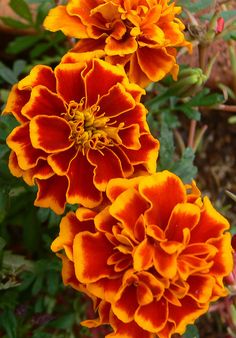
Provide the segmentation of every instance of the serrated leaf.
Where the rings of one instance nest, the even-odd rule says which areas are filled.
[[[10,28],[21,29],[26,29],[30,27],[28,24],[23,23],[20,21],[14,19],[10,17],[0,17],[0,20],[7,26],[12,27]]]
[[[10,0],[9,4],[12,9],[15,13],[29,22],[32,22],[32,15],[29,7],[26,1],[24,0]]]
[[[30,51],[30,55],[32,59],[34,59],[40,56],[41,55],[51,47],[51,44],[47,42],[43,42],[38,44]]]
[[[190,106],[189,107],[186,103],[186,105],[177,106],[179,107],[177,109],[183,112],[189,119],[199,121],[201,117],[201,115],[198,110],[195,109]]]
[[[29,48],[38,42],[41,38],[42,37],[38,36],[34,35],[36,36],[23,36],[17,37],[11,42],[9,44],[6,50],[7,52],[8,53],[13,54],[17,54]]]
[[[210,93],[210,90],[207,88],[205,88],[200,92],[188,102],[188,105],[191,105],[192,107],[203,106],[213,106],[217,104],[225,102],[224,101],[224,97],[222,94],[216,93]]]
[[[190,183],[196,176],[197,172],[197,168],[193,163],[195,156],[194,152],[193,152],[192,148],[186,148],[184,151],[182,156],[180,160],[174,163],[174,164],[171,169],[174,173],[180,177],[185,183]]]

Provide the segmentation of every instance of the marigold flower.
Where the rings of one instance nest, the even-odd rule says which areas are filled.
[[[184,185],[178,177],[167,171],[129,179],[113,179],[108,183],[106,194],[109,201],[99,212],[80,207],[75,214],[71,212],[64,217],[61,223],[59,236],[54,240],[51,247],[54,252],[64,249],[66,257],[74,268],[72,274],[86,291],[98,299],[98,319],[82,322],[89,327],[94,327],[108,322],[115,331],[106,337],[152,338],[157,337],[168,338],[174,333],[183,334],[187,324],[193,323],[195,319],[207,311],[210,302],[228,294],[223,285],[223,278],[232,271],[233,265],[231,241],[228,221],[214,209],[207,197],[201,199],[200,192],[194,183],[190,185]],[[64,279],[70,279],[64,270]]]
[[[91,57],[87,54],[80,56],[80,62],[61,64],[56,67],[54,71],[49,67],[40,65],[33,68],[30,74],[12,88],[4,113],[11,112],[20,123],[7,138],[7,144],[12,150],[9,161],[9,167],[12,174],[18,177],[22,177],[29,185],[37,184],[38,192],[35,205],[43,207],[49,207],[59,214],[63,212],[66,202],[73,204],[78,203],[91,208],[98,206],[101,202],[103,193],[109,180],[116,177],[130,177],[138,170],[143,169],[149,172],[155,172],[159,142],[151,136],[146,120],[146,109],[140,102],[140,97],[145,91],[135,84],[130,84],[122,67],[113,66],[106,62],[98,59],[85,59]]]
[[[66,35],[81,39],[73,51],[80,52],[99,50],[104,50],[106,55],[106,61],[115,64],[120,64],[124,65],[131,81],[145,87],[150,81],[160,81],[166,74],[171,73],[176,80],[178,72],[178,66],[176,63],[176,47],[186,46],[191,50],[191,44],[186,41],[183,32],[185,25],[175,16],[181,12],[181,7],[175,5],[174,1],[169,5],[170,0],[88,0],[68,0],[67,5],[59,6],[51,9],[44,22],[45,28],[52,31],[56,31],[60,30]]]

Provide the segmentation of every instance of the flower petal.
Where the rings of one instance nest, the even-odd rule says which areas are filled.
[[[140,271],[147,270],[152,266],[153,262],[153,257],[154,249],[153,245],[150,244],[148,239],[146,237],[135,249],[133,256],[133,262],[134,268],[136,271]]]
[[[137,49],[138,48],[138,44],[135,37],[133,37],[129,36],[128,38],[120,40],[118,40],[111,36],[108,36],[106,40],[105,51],[108,56],[118,55],[121,56],[134,53]]]
[[[174,63],[175,63],[175,58],[171,55],[166,52],[165,48],[154,48],[142,47],[137,50],[137,56],[140,67],[147,77],[152,81],[159,81],[168,73],[169,73],[172,68]]]
[[[16,127],[12,132],[11,132],[6,141],[8,146],[16,153],[17,160],[20,168],[24,170],[27,170],[32,168],[36,165],[39,160],[40,159],[44,159],[46,158],[46,154],[41,150],[33,148],[30,138],[29,133],[29,123]]]
[[[85,62],[78,62],[70,64],[69,63],[59,64],[55,69],[55,74],[57,81],[57,92],[68,104],[70,101],[74,101],[78,103],[85,97],[84,82],[82,78],[82,72],[85,67]]]
[[[30,97],[30,92],[26,90],[19,90],[17,84],[14,84],[12,88],[8,97],[8,99],[5,107],[2,113],[3,115],[5,114],[12,113],[18,122],[23,123],[28,121],[28,119],[24,116],[23,116],[21,111],[24,106],[28,101]]]
[[[45,87],[44,87],[40,85],[38,86],[37,86],[32,89],[30,98],[28,102],[24,106],[22,110],[22,114],[27,118],[30,120],[34,117],[36,116],[45,115],[51,116],[55,115],[56,116],[61,116],[64,112],[65,114],[65,107],[63,102],[58,96],[58,95],[52,92]]]
[[[139,188],[140,194],[151,204],[150,208],[146,211],[145,216],[146,222],[149,224],[155,224],[164,230],[167,225],[172,211],[175,205],[185,201],[186,197],[185,187],[179,178],[175,175],[167,171],[163,171],[163,172],[155,174],[149,177],[145,177],[140,183]]]
[[[94,167],[95,165],[94,174],[94,183],[99,190],[101,191],[105,191],[108,181],[112,179],[113,178],[120,177],[124,177],[124,174],[122,168],[120,159],[116,155],[110,148],[103,148],[102,153],[96,150],[89,149],[88,154],[88,160]]]
[[[205,242],[208,238],[217,237],[222,234],[225,230],[229,229],[229,224],[227,220],[220,214],[214,209],[211,203],[207,197],[205,197],[203,201],[204,205],[204,209],[202,213],[201,212],[201,217],[199,222],[197,226],[193,230],[191,234],[191,242]]]
[[[37,86],[37,85],[41,85],[46,87],[53,92],[57,91],[56,90],[56,80],[52,69],[48,66],[40,65],[36,65],[30,72],[30,74],[21,80],[20,80],[18,84],[18,88],[21,90],[30,89]]]
[[[85,231],[76,235],[74,241],[73,248],[75,268],[75,272],[78,279],[80,281],[83,283],[90,283],[95,282],[102,278],[111,276],[113,270],[111,266],[107,265],[107,260],[113,252],[113,248],[111,244],[107,241],[106,237],[101,233],[95,233],[95,234]],[[96,251],[93,249],[96,248]]]
[[[70,138],[71,134],[71,128],[69,124],[63,119],[59,117],[42,115],[43,116],[37,116],[33,118],[30,122],[30,136],[32,143],[33,147],[43,150],[49,153],[56,153],[67,149],[71,147],[73,143]]]
[[[65,198],[68,185],[68,182],[66,178],[55,175],[50,178],[46,180],[43,180],[37,179],[38,191],[37,197],[34,203],[35,206],[37,206],[45,208],[50,208],[57,214],[62,214],[64,211],[65,206],[66,202],[66,198]]]
[[[111,88],[118,83],[123,81],[126,75],[122,67],[115,66],[111,65],[104,61],[96,59],[93,59],[92,66],[88,73],[86,74],[85,79],[86,96],[87,102],[87,106],[91,106],[97,102],[98,98],[108,93]],[[102,86],[99,80],[97,79],[102,79]]]
[[[182,242],[183,238],[183,228],[187,228],[191,231],[198,224],[200,217],[200,210],[198,206],[188,203],[183,203],[181,204],[177,204],[172,211],[167,227],[165,233],[166,236],[169,241],[173,240],[177,241]]]
[[[77,156],[73,160],[70,165],[69,171],[68,171],[67,175],[69,182],[69,186],[67,194],[67,201],[71,204],[80,204],[84,206],[89,208],[93,208],[97,206],[101,203],[102,199],[102,193],[95,188],[93,181],[93,168],[86,158],[86,156],[79,152]]]
[[[77,38],[86,38],[88,37],[85,26],[82,24],[80,18],[77,16],[72,16],[67,13],[67,11],[66,6],[58,6],[56,7],[51,9],[48,14],[44,21],[43,26],[48,30],[55,32],[59,30],[61,30],[65,35]]]
[[[53,170],[57,175],[63,175],[67,174],[69,167],[72,161],[77,155],[77,149],[74,147],[70,147],[70,148],[64,151],[58,152],[59,153],[54,153],[48,156],[47,160],[49,164]]]
[[[167,321],[168,317],[168,306],[166,301],[162,298],[161,300],[157,301],[155,300],[151,303],[140,307],[135,314],[135,320],[137,324],[145,330],[149,331],[150,332],[156,333],[162,329],[165,325]]]
[[[134,108],[136,103],[134,99],[131,94],[127,93],[126,89],[125,88],[121,83],[117,83],[111,87],[107,94],[103,95],[103,97],[99,100],[100,112],[101,114],[105,114],[106,117],[116,117],[116,116],[124,113],[129,110]]]

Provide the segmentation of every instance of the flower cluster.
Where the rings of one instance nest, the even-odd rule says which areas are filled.
[[[177,176],[167,171],[129,179],[113,179],[108,184],[106,192],[108,202],[98,212],[85,208],[79,208],[75,214],[70,212],[62,219],[59,235],[52,244],[52,250],[56,252],[64,248],[63,265],[63,278],[65,283],[85,292],[92,298],[99,314],[99,319],[85,321],[84,325],[91,327],[106,323],[110,323],[114,331],[109,337],[151,338],[155,335],[161,338],[168,338],[174,333],[184,333],[187,324],[191,323],[200,315],[207,311],[210,302],[226,295],[222,279],[230,273],[233,264],[230,243],[229,225],[226,219],[213,208],[208,198],[201,199],[199,190],[194,186],[185,186]]]
[[[73,50],[75,52],[84,52],[97,50],[104,51],[105,59],[112,64],[120,64],[124,66],[131,81],[145,87],[150,81],[158,81],[170,72],[176,80],[178,72],[178,66],[176,63],[176,48],[182,46],[187,46],[191,49],[191,45],[186,41],[183,32],[185,25],[175,16],[181,12],[181,8],[167,0],[95,0],[89,1],[79,0],[68,0],[68,4],[51,9],[44,23],[45,28],[54,31],[60,30],[69,36],[81,39]]]
[[[44,23],[46,28],[53,31],[62,30],[66,35],[81,39],[54,69],[41,65],[35,66],[27,76],[13,86],[3,113],[12,113],[19,124],[7,137],[7,143],[10,149],[9,168],[14,176],[23,178],[28,185],[37,185],[38,189],[35,205],[51,209],[58,214],[62,214],[67,203],[80,205],[76,212],[69,212],[62,218],[59,235],[53,242],[51,248],[63,261],[62,275],[64,283],[86,294],[92,299],[99,318],[82,322],[86,327],[96,327],[102,324],[110,324],[114,332],[105,337],[122,338],[169,338],[174,333],[182,334],[188,324],[207,311],[210,302],[227,295],[222,279],[232,271],[233,262],[228,221],[213,208],[208,198],[203,199],[195,183],[186,185],[174,174],[167,171],[156,173],[156,164],[160,142],[151,135],[146,119],[147,111],[140,99],[148,82],[161,80],[169,72],[176,79],[178,72],[176,61],[176,47],[190,46],[183,35],[184,25],[176,16],[181,10],[168,0],[68,0],[67,5],[58,6],[50,11]]]

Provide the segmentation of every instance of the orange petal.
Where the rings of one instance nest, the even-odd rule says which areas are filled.
[[[37,179],[38,191],[37,197],[34,203],[35,207],[36,206],[47,208],[51,208],[56,214],[62,214],[64,211],[65,206],[66,202],[66,193],[68,185],[67,179],[64,177],[62,177],[55,175],[50,178],[46,180],[43,180]]]
[[[39,160],[36,167],[34,167],[28,170],[23,173],[23,178],[26,183],[31,186],[35,184],[35,180],[36,178],[40,179],[45,180],[53,176],[54,174],[53,170],[51,168],[46,161]]]
[[[168,240],[173,240],[177,241],[182,242],[183,238],[183,228],[187,228],[191,231],[198,224],[200,217],[200,208],[195,205],[188,203],[183,203],[181,204],[177,204],[172,211],[168,224],[166,229],[165,234]]]
[[[57,81],[57,91],[60,96],[68,103],[71,101],[74,101],[78,103],[82,100],[81,99],[85,97],[84,83],[81,72],[85,67],[85,63],[83,62],[81,63],[77,62],[79,63],[68,64],[70,63],[59,64],[55,69],[55,74]]]
[[[133,256],[133,261],[134,269],[137,271],[147,270],[152,266],[153,262],[153,253],[154,249],[153,245],[150,244],[148,239],[146,237],[135,249]]]
[[[138,186],[139,181],[142,179],[142,176],[139,176],[134,178],[128,179],[120,178],[114,179],[108,182],[107,188],[106,191],[107,196],[110,200],[112,202],[124,191],[130,188],[137,188]]]
[[[233,269],[233,256],[232,254],[233,250],[231,246],[231,236],[229,232],[225,233],[225,234],[218,238],[213,238],[208,241],[208,243],[215,246],[217,250],[217,252],[214,258],[214,264],[210,270],[210,273],[214,275],[215,276],[227,276]]]
[[[48,66],[40,65],[36,65],[30,72],[30,74],[18,82],[18,87],[20,90],[31,89],[36,86],[41,85],[46,87],[53,92],[57,91],[56,90],[56,81],[53,70]]]
[[[112,86],[108,93],[101,98],[99,102],[100,110],[101,114],[105,114],[106,117],[115,117],[120,114],[122,114],[129,110],[134,108],[135,106],[135,102],[132,96],[128,93],[123,85],[119,83],[115,84],[117,85]]]
[[[202,211],[200,220],[198,224],[193,230],[191,234],[191,242],[204,242],[213,237],[217,237],[222,234],[225,230],[229,229],[229,224],[227,220],[219,213],[214,209],[211,203],[208,198],[209,197],[205,197],[203,201],[204,205],[204,210]]]
[[[146,202],[143,200],[138,192],[131,188],[125,191],[120,195],[117,198],[113,203],[110,208],[110,214],[115,218],[121,222],[123,228],[130,234],[131,238],[134,237],[133,233],[135,225],[140,215],[146,210],[147,206]]]
[[[140,139],[141,147],[138,151],[129,149],[126,150],[126,153],[129,158],[131,163],[134,165],[142,164],[148,171],[148,172],[153,173],[156,171],[156,162],[158,154],[159,146],[159,141],[155,139],[154,139],[152,135],[148,133],[147,133],[140,135]]]
[[[18,163],[20,168],[24,170],[27,170],[32,168],[36,165],[40,158],[41,159],[45,159],[46,157],[46,153],[41,150],[33,148],[30,138],[29,133],[29,125],[28,123],[17,127],[11,132],[7,138],[6,142],[10,149],[12,149],[16,154]]]
[[[140,307],[135,314],[135,320],[137,324],[145,330],[149,331],[150,332],[156,333],[162,329],[166,324],[168,317],[168,306],[166,300],[162,299],[158,301],[155,300],[151,303]]]
[[[67,199],[70,204],[80,204],[85,207],[92,208],[97,206],[101,203],[102,199],[102,193],[96,189],[93,183],[93,167],[88,161],[85,155],[78,153],[78,154],[71,163],[67,175],[69,182],[69,186],[67,194]]]
[[[102,97],[103,95],[107,94],[112,87],[118,83],[123,81],[126,76],[124,70],[120,67],[115,66],[111,65],[106,62],[102,61],[103,60],[93,59],[92,67],[86,75],[85,77],[86,97],[87,101],[87,105],[90,106],[96,103],[98,99],[98,97]],[[102,84],[97,80],[98,79],[102,79]]]
[[[193,324],[196,318],[197,318],[201,315],[206,312],[208,308],[208,304],[207,304],[203,306],[199,306],[191,297],[186,296],[185,298],[181,300],[182,307],[177,307],[173,305],[169,304],[169,321],[173,322],[176,324],[176,328],[175,332],[182,334],[183,334],[186,329],[187,324]]]
[[[95,234],[85,231],[80,233],[76,236],[74,240],[73,249],[75,269],[76,275],[79,281],[83,283],[92,283],[97,281],[102,278],[112,276],[113,270],[111,266],[107,265],[107,261],[109,257],[113,252],[113,247],[102,233],[95,233]]]
[[[125,287],[122,291],[117,294],[116,300],[112,305],[112,310],[114,313],[122,322],[127,323],[131,322],[133,320],[135,312],[136,311],[138,307],[137,296],[137,291],[136,286],[132,285]]]
[[[167,253],[159,247],[155,246],[153,258],[155,269],[165,278],[170,279],[174,277],[176,275],[177,271],[177,255],[175,254],[169,254]]]
[[[69,285],[75,289],[79,291],[82,291],[83,289],[82,285],[78,281],[75,275],[74,266],[73,262],[70,261],[66,256],[62,255],[58,255],[62,260],[62,277],[63,283],[65,286]]]
[[[134,321],[130,323],[124,323],[121,321],[118,322],[116,319],[116,327],[115,332],[105,336],[107,337],[105,338],[154,338],[154,335],[151,333],[143,329],[134,322]]]
[[[140,67],[137,55],[137,52],[131,56],[130,61],[128,74],[130,81],[137,84],[143,88],[147,86],[150,82],[150,80]]]
[[[18,162],[17,157],[14,151],[11,151],[9,158],[9,169],[12,175],[16,177],[20,177],[22,176],[24,172],[19,166]]]
[[[119,135],[122,140],[122,147],[124,147],[133,150],[139,150],[141,147],[141,145],[139,141],[140,128],[139,128],[138,124],[133,124],[133,125],[126,127],[122,128],[119,132]]]
[[[67,173],[72,160],[77,156],[77,149],[74,147],[70,147],[70,148],[64,151],[60,151],[60,152],[49,155],[47,159],[48,162],[51,167],[56,174],[62,176],[60,175],[64,175]]]
[[[181,180],[175,175],[167,171],[164,171],[147,177],[144,177],[140,183],[139,188],[140,194],[151,204],[150,208],[146,211],[145,216],[146,222],[149,224],[155,224],[164,230],[167,225],[172,211],[176,204],[180,203],[185,202],[186,196],[185,188]]]
[[[107,206],[96,215],[94,219],[94,223],[96,227],[97,230],[103,232],[107,232],[112,233],[112,228],[116,223],[117,221],[110,215],[109,208],[111,207]]]
[[[122,284],[122,279],[119,274],[117,278],[113,279],[104,278],[99,280],[98,281],[93,283],[89,283],[87,287],[88,287],[89,292],[90,292],[95,296],[99,298],[103,299],[108,302],[111,303],[113,302],[116,295]]]
[[[88,154],[88,160],[94,167],[95,165],[94,174],[94,183],[99,190],[101,191],[105,191],[108,181],[112,179],[113,178],[120,177],[124,177],[124,174],[122,169],[121,162],[119,158],[111,149],[107,147],[102,149],[102,153],[96,150],[89,149]]]
[[[67,13],[67,11],[66,6],[58,6],[50,10],[47,16],[44,21],[43,25],[46,29],[51,31],[54,32],[61,30],[65,35],[77,38],[87,38],[88,36],[86,32],[86,28],[85,27],[78,16],[72,16]]]
[[[210,275],[205,275],[207,276],[201,275],[192,275],[194,276],[190,276],[187,280],[188,285],[189,283],[189,288],[188,295],[193,298],[196,302],[203,303],[208,303],[210,300],[212,293],[213,288],[215,284],[215,278]]]
[[[140,282],[138,286],[137,287],[137,299],[140,306],[146,305],[152,302],[153,300],[153,296],[152,292],[149,287],[145,284]]]
[[[106,54],[106,55],[111,56],[116,55],[123,56],[125,55],[134,53],[137,49],[138,48],[138,44],[135,37],[133,37],[129,36],[128,38],[120,40],[117,40],[111,36],[108,36],[106,40],[105,50]]]
[[[165,75],[169,73],[172,68],[172,67],[175,62],[175,58],[166,52],[164,48],[160,49],[161,48],[154,48],[142,47],[137,50],[137,56],[140,67],[145,74],[150,80],[151,81],[158,81],[162,79]]]
[[[36,116],[43,115],[53,116],[53,115],[57,116],[61,116],[66,111],[65,108],[63,101],[54,93],[49,90],[45,87],[44,87],[40,85],[38,86],[37,86],[32,89],[30,99],[27,104],[23,107],[22,112],[23,115],[30,120],[34,117]]]
[[[28,101],[30,97],[30,92],[28,91],[19,90],[17,84],[15,84],[12,88],[8,97],[8,99],[5,107],[2,113],[3,115],[5,114],[12,113],[17,120],[18,122],[23,123],[28,121],[28,119],[23,116],[21,112],[23,107]]]
[[[33,147],[43,150],[49,153],[56,153],[60,151],[63,151],[69,148],[73,145],[73,141],[70,140],[71,133],[71,129],[69,124],[63,119],[59,117],[42,115],[43,116],[37,116],[33,118],[30,122],[30,136],[32,143]]]
[[[60,225],[60,229],[59,236],[52,242],[51,247],[52,252],[56,252],[62,249],[64,249],[68,258],[72,261],[73,261],[73,242],[76,235],[76,234],[86,230],[93,231],[93,222],[89,221],[80,222],[76,216],[74,212],[68,212],[62,219]]]

